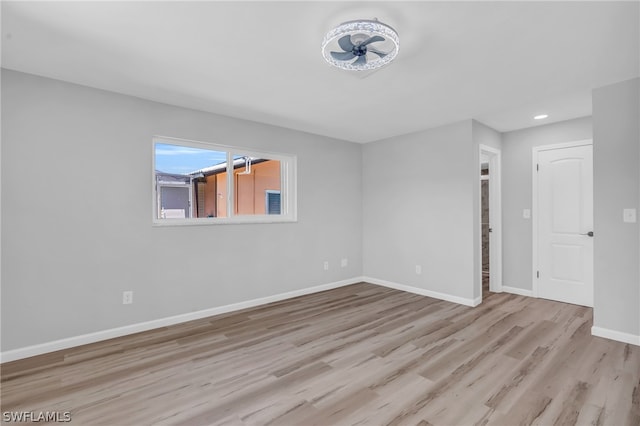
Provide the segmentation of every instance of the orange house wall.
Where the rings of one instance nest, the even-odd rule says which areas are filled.
[[[234,213],[238,215],[261,215],[266,214],[265,206],[266,202],[266,190],[273,190],[280,191],[280,161],[271,160],[252,165],[252,173],[248,175],[242,175],[244,168],[237,169],[234,173],[235,198]],[[221,173],[206,177],[205,194],[205,210],[207,215],[214,211],[217,217],[226,217],[227,191],[227,173]]]
[[[216,178],[214,175],[206,177],[204,204],[205,206],[205,213],[208,217],[209,215],[214,216],[217,214],[216,205],[216,200],[217,196],[216,189]]]
[[[235,182],[234,180],[235,200],[234,213],[237,215],[246,215],[255,214],[255,173],[244,175],[234,172]]]
[[[236,208],[235,213],[239,215],[246,214],[257,214],[261,215],[266,214],[265,206],[266,202],[265,190],[280,190],[280,162],[272,160],[258,164],[252,167],[252,175],[236,175]]]
[[[227,212],[226,208],[227,204],[227,173],[221,173],[223,174],[214,175],[216,184],[216,188],[215,192],[217,195],[215,199],[216,207],[216,217],[227,217]]]

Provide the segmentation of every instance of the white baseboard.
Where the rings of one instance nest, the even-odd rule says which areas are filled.
[[[480,304],[480,297],[473,299],[469,299],[424,289],[388,281],[364,276],[361,281],[386,287],[421,295],[468,306],[474,307]]]
[[[601,337],[605,338],[635,345],[640,346],[640,335],[635,335],[631,334],[608,329],[594,326],[591,329],[591,334],[594,336]]]
[[[504,284],[502,287],[502,291],[505,292],[529,297],[533,297],[533,291],[514,287],[504,286]]]
[[[173,316],[115,328],[53,341],[7,351],[0,353],[0,362],[4,363],[60,350],[92,343],[136,333],[173,325],[216,315],[253,307],[292,298],[354,284],[363,281],[364,277],[355,277],[350,279],[292,291],[275,295],[207,309]]]

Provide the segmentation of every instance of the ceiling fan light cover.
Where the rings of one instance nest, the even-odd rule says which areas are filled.
[[[338,26],[327,33],[324,38],[322,44],[322,53],[325,60],[330,64],[339,68],[351,71],[363,71],[376,69],[388,64],[397,56],[399,49],[399,40],[397,32],[391,27],[376,20],[355,20],[343,23]],[[337,59],[332,56],[331,51],[332,47],[336,45],[337,41],[347,35],[365,35],[370,38],[378,36],[383,37],[390,47],[383,55],[372,55],[375,59],[363,61],[357,60],[354,61]]]

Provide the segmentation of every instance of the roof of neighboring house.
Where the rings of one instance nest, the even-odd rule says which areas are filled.
[[[188,175],[164,172],[159,170],[155,170],[156,179],[165,182],[188,182],[194,176]]]
[[[157,169],[155,171],[156,175],[168,176],[173,177],[179,178],[183,177],[187,177],[187,178],[191,175],[187,174],[182,174],[165,172]]]
[[[203,174],[204,176],[208,176],[221,173],[226,171],[227,167],[227,161],[215,165],[193,171],[187,175]],[[245,166],[245,157],[234,159],[233,164],[233,168],[236,169]],[[253,165],[268,161],[270,160],[254,157],[248,157]]]

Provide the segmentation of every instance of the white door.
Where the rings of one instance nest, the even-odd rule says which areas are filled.
[[[537,293],[538,297],[587,306],[593,306],[593,173],[592,144],[538,151],[537,193],[538,246]]]

